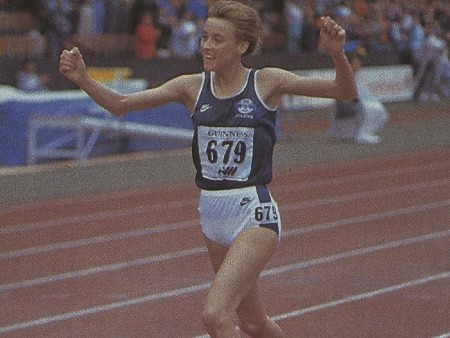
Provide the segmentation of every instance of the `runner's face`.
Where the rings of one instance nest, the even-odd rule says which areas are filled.
[[[240,62],[242,55],[245,51],[243,42],[239,42],[236,38],[234,25],[225,19],[212,17],[208,19],[205,24],[203,35],[201,41],[201,48],[203,59],[204,69],[208,71],[219,71],[228,68],[232,62]]]

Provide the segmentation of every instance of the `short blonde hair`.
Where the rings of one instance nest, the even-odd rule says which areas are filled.
[[[223,0],[219,0],[212,3],[208,10],[208,17],[222,18],[232,23],[236,29],[236,38],[240,41],[246,41],[250,44],[243,56],[249,55],[255,52],[259,45],[261,40],[262,25],[260,16],[256,9],[248,5],[248,1],[242,0],[243,1]]]

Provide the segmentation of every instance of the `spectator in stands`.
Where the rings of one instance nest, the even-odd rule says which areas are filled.
[[[400,16],[395,16],[391,22],[390,31],[390,39],[392,42],[394,50],[399,57],[401,63],[410,63],[411,59],[408,50],[408,36],[406,32],[402,28]]]
[[[369,28],[370,35],[368,43],[368,47],[374,52],[383,53],[392,52],[393,48],[390,38],[390,23],[385,13],[380,11],[372,12],[373,16]]]
[[[355,79],[358,90],[358,97],[354,100],[350,102],[344,102],[336,99],[335,110],[330,132],[333,138],[365,144],[375,144],[380,142],[380,138],[377,134],[383,127],[386,123],[388,119],[388,113],[381,101],[373,95],[363,83],[362,73],[360,72],[363,60],[366,56],[366,50],[360,47],[351,55],[349,60],[355,75]]]
[[[319,16],[327,15],[331,14],[329,11],[331,7],[331,9],[338,5],[340,2],[340,0],[315,0],[314,3],[314,12]]]
[[[292,55],[297,55],[300,53],[302,45],[303,30],[304,18],[304,11],[303,6],[301,0],[288,0],[285,2],[284,13],[284,18],[286,26],[287,42],[286,48],[288,53]]]
[[[131,28],[132,14],[132,10],[134,1],[124,0],[103,0],[105,12],[104,17],[105,17],[104,24],[104,33],[122,33],[126,32]]]
[[[104,31],[105,9],[104,5],[103,0],[81,0],[81,2],[77,8],[78,14],[78,18],[76,26],[76,34],[87,36],[97,35],[101,35]]]
[[[149,12],[145,11],[142,14],[140,23],[137,26],[134,33],[135,43],[135,53],[138,58],[145,59],[151,59],[157,57],[157,51],[158,41],[161,35],[160,31],[155,26],[153,22],[153,15]]]
[[[283,11],[284,5],[284,1],[256,0],[256,8],[258,8],[262,19],[263,28],[262,39],[262,51],[276,50],[280,51],[286,49],[286,37],[284,23],[284,16]]]
[[[421,22],[419,14],[416,14],[413,18],[412,26],[408,33],[409,49],[413,63],[413,66],[416,67],[422,54],[422,50],[425,38],[425,30]]]
[[[174,13],[169,5],[163,6],[159,5],[157,13],[157,27],[161,30],[161,35],[158,46],[159,54],[162,57],[167,57],[171,55],[170,46],[170,42],[173,29],[177,22],[176,15],[175,17]]]
[[[27,32],[27,35],[32,39],[34,47],[34,49],[32,52],[33,57],[42,57],[45,55],[48,45],[47,47],[47,42],[45,36],[41,33],[39,29],[34,28]]]
[[[448,3],[448,0],[447,2],[441,1],[434,1],[433,3],[434,7],[433,18],[440,26],[442,30],[442,35],[448,43],[449,41],[450,43],[450,7]]]
[[[437,58],[435,66],[434,82],[434,86],[436,87],[438,92],[441,97],[446,98],[450,98],[450,66],[449,53],[448,48],[444,48],[441,55]]]
[[[350,18],[353,14],[353,12],[348,3],[348,1],[342,0],[340,0],[337,4],[332,10],[332,15],[335,17],[342,18],[346,18],[346,19]]]
[[[360,46],[362,41],[366,39],[366,26],[361,24],[363,22],[361,18],[357,17],[352,10],[344,1],[340,1],[336,7],[329,9],[335,19],[346,31],[347,37],[345,49],[346,53],[353,53]]]
[[[351,4],[351,8],[356,15],[360,17],[364,18],[368,16],[371,10],[371,9],[367,1],[365,0],[354,0]]]
[[[141,19],[142,12],[148,12],[152,14],[154,24],[157,25],[159,21],[159,12],[160,8],[158,0],[132,0],[134,1],[127,1],[132,3],[130,28],[131,32],[134,32],[136,27],[139,23]],[[108,1],[114,1],[110,0]]]
[[[31,92],[42,91],[48,89],[49,77],[47,74],[39,74],[37,61],[32,59],[26,59],[23,63],[21,69],[17,74],[16,78],[17,84],[17,88],[24,91]]]
[[[441,77],[436,73],[437,69],[436,66],[441,61],[440,59],[447,47],[445,41],[433,33],[429,31],[421,49],[417,54],[417,69],[414,80],[414,90],[413,99],[421,101],[434,100],[438,99],[438,97],[436,85],[438,84],[436,79]]]
[[[73,2],[70,0],[43,0],[43,13],[47,22],[47,34],[49,42],[49,53],[51,58],[57,58],[64,46],[65,40],[74,30],[74,17],[76,13],[76,9]]]
[[[176,25],[173,27],[170,44],[170,48],[173,55],[177,57],[187,58],[191,58],[199,54],[200,28],[193,19],[190,13],[186,11],[184,13],[184,17],[177,21]]]
[[[187,10],[188,11],[193,15],[194,21],[198,21],[202,22],[205,21],[207,12],[207,4],[205,0],[187,0],[186,6]]]
[[[317,23],[319,18],[315,13],[311,7],[305,7],[305,18],[303,26],[302,47],[302,51],[307,52],[313,52],[317,50],[319,33],[319,27]]]

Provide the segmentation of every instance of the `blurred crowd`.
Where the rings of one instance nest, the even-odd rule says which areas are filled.
[[[403,64],[412,64],[416,78],[415,99],[432,99],[436,96],[450,96],[450,66],[448,60],[448,53],[450,38],[450,0],[254,0],[253,4],[258,8],[263,19],[263,39],[260,54],[271,50],[282,51],[294,55],[320,50],[318,38],[318,19],[324,15],[329,15],[345,28],[347,33],[346,52],[351,53],[362,47],[372,54],[395,53]],[[57,57],[67,38],[74,34],[90,36],[120,33],[134,35],[135,55],[140,58],[175,57],[195,57],[198,53],[198,45],[203,22],[206,16],[206,0],[4,0],[0,0],[0,11],[27,11],[36,16],[39,26],[37,34],[42,34],[47,42],[46,50],[49,56]]]

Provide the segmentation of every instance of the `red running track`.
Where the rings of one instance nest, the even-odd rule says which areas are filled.
[[[281,208],[284,235],[278,251],[263,272],[260,282],[270,315],[283,327],[289,337],[444,337],[450,334],[450,149],[441,149],[426,152],[391,155],[278,170],[270,189]],[[205,335],[200,318],[201,309],[212,275],[198,224],[196,207],[198,192],[192,183],[173,185],[159,185],[135,190],[32,203],[0,209],[0,309],[0,336],[11,337],[192,337]]]

